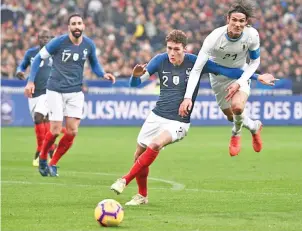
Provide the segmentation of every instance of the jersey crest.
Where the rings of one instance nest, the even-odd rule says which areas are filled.
[[[179,76],[173,76],[173,83],[176,85],[180,84],[179,83]]]
[[[76,61],[79,59],[79,54],[78,53],[74,53],[73,56],[73,60]]]
[[[88,51],[89,50],[85,49],[83,51],[83,55],[82,60],[86,60],[87,59]]]

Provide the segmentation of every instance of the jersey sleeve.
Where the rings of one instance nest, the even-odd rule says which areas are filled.
[[[158,55],[157,55],[151,59],[146,68],[148,73],[149,73],[150,76],[157,72],[158,72],[160,66],[164,60],[165,58],[165,54],[160,54]]]
[[[46,59],[55,54],[59,49],[62,42],[65,38],[64,36],[63,36],[52,39],[50,42],[49,42],[41,49],[39,53],[41,58],[42,59]]]
[[[26,68],[30,65],[30,58],[31,60],[30,55],[28,49],[25,54],[23,59],[20,64],[17,68],[17,72],[25,72]]]
[[[209,34],[205,39],[201,48],[201,51],[209,56],[211,55],[213,49],[214,49],[217,38],[217,34],[215,29],[214,31]]]
[[[152,58],[146,67],[146,71],[147,70],[142,76],[138,77],[131,76],[129,81],[129,85],[130,87],[134,87],[138,86],[143,82],[149,79],[150,76],[159,71],[159,68],[161,64],[165,58],[165,54],[159,54]]]
[[[28,81],[30,82],[34,82],[36,77],[36,75],[40,67],[40,64],[42,60],[40,53],[38,53],[35,57],[34,59],[31,67],[29,76]]]
[[[247,67],[244,71],[242,75],[236,82],[241,86],[249,79],[251,78],[251,77],[256,71],[260,64],[260,41],[259,34],[257,30],[253,28],[250,28],[251,38],[252,40],[250,45],[249,46],[249,53],[250,61]]]
[[[185,97],[183,98],[192,98],[193,94],[198,83],[201,75],[202,69],[203,71],[204,66],[208,60],[214,47],[217,38],[215,31],[214,31],[208,35],[204,41],[200,51],[197,57],[197,59],[190,74],[186,90]]]
[[[96,47],[93,41],[91,41],[91,52],[88,57],[92,71],[99,77],[104,77],[105,73],[103,68],[100,64],[96,55]]]
[[[251,39],[252,39],[251,43],[249,47],[249,55],[250,59],[254,60],[260,57],[260,41],[259,34],[257,30],[253,28],[251,28]]]

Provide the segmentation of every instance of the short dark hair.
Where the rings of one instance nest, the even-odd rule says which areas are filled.
[[[68,26],[70,23],[71,18],[75,17],[79,17],[83,19],[83,18],[80,13],[73,13],[69,15],[68,20]]]
[[[247,0],[236,0],[231,6],[228,12],[227,16],[230,17],[232,13],[240,13],[245,14],[247,19],[254,17],[254,11],[255,7],[253,3],[251,1]]]
[[[167,42],[171,41],[177,43],[182,43],[184,47],[188,44],[188,40],[186,35],[183,31],[179,30],[172,30],[166,37],[166,42]]]

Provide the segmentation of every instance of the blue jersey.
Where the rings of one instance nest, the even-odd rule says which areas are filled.
[[[68,35],[67,34],[56,38],[52,40],[45,46],[35,58],[33,67],[34,65],[35,69],[40,60],[52,56],[53,60],[53,64],[51,72],[50,77],[47,84],[47,89],[61,93],[65,93],[78,92],[82,90],[83,75],[84,65],[86,60],[88,59],[90,63],[92,69],[95,74],[99,77],[103,77],[104,73],[103,69],[99,63],[96,54],[96,48],[94,42],[90,39],[84,35],[81,44],[77,45],[73,44]],[[29,81],[33,81],[35,78],[35,70],[30,73]]]
[[[46,89],[47,81],[49,77],[51,69],[52,63],[52,59],[50,56],[49,58],[40,63],[40,67],[38,72],[37,73],[37,78],[34,83],[35,83],[35,91],[32,97],[37,97],[41,95],[46,93]],[[17,72],[25,72],[28,66],[32,64],[34,58],[41,48],[37,46],[31,48],[27,50],[23,59],[19,66],[17,68]]]
[[[153,110],[154,113],[164,118],[177,121],[189,123],[192,110],[187,117],[180,117],[178,113],[179,107],[182,102],[183,101],[190,73],[196,61],[197,56],[192,54],[185,54],[184,60],[181,65],[177,66],[173,65],[169,60],[167,53],[163,53],[154,57],[148,64],[146,68],[149,74],[151,75],[157,72],[160,80],[160,95],[155,107]],[[224,75],[230,78],[237,79],[243,74],[243,70],[236,68],[229,68],[221,66],[209,60],[204,67],[201,75],[207,73],[219,74]],[[133,78],[133,76],[130,80],[130,85],[133,86],[140,84],[140,78]],[[192,98],[193,106],[196,99],[199,87],[198,83]],[[257,79],[257,75],[253,74],[252,79]]]

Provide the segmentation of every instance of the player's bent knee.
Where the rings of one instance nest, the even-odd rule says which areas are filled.
[[[44,115],[40,113],[37,113],[37,111],[34,115],[34,123],[36,124],[40,124],[44,122]]]
[[[50,130],[52,131],[51,132],[53,136],[59,136],[60,134],[60,130],[55,128],[54,128]]]
[[[242,113],[244,109],[240,104],[234,104],[233,106],[232,104],[232,109],[233,113],[237,115],[242,114]]]
[[[162,145],[160,143],[156,142],[152,142],[147,146],[153,150],[158,151],[162,148]]]
[[[66,133],[70,135],[75,136],[78,134],[78,130],[76,129],[67,129],[67,132]]]

